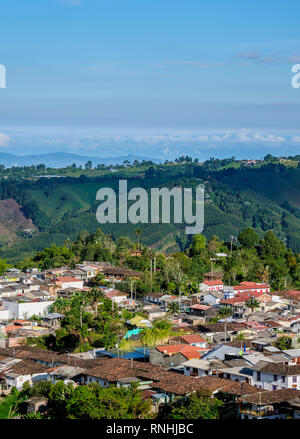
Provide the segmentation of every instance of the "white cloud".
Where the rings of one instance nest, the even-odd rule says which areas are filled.
[[[9,143],[11,139],[8,135],[1,133],[0,134],[0,147],[5,146]]]
[[[268,135],[264,135],[256,134],[255,133],[254,140],[262,142],[280,143],[285,141],[285,138],[281,136]]]

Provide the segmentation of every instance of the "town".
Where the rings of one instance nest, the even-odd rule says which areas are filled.
[[[2,273],[0,277],[0,416],[18,418],[135,418],[168,419],[176,418],[265,419],[294,419],[300,417],[300,290],[287,287],[293,282],[297,284],[298,255],[289,250],[272,232],[267,232],[260,241],[252,228],[241,231],[237,244],[220,242],[215,235],[207,242],[204,236],[195,234],[186,252],[165,255],[141,244],[141,229],[136,229],[137,243],[124,237],[115,242],[100,230],[91,235],[83,231],[75,242],[63,247],[52,246],[27,259],[16,267],[10,267],[3,261],[0,265]],[[285,288],[275,288],[280,264],[280,277],[286,267]],[[115,401],[115,410],[106,410],[104,400]],[[125,395],[129,402],[127,407],[121,402]],[[91,260],[84,260],[87,255],[97,255]],[[245,261],[234,268],[233,261]],[[61,392],[67,393],[69,398],[60,398]]]

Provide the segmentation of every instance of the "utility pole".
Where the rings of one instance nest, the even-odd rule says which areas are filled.
[[[179,314],[180,316],[181,308],[181,291],[182,293],[181,288],[181,284],[179,287]]]
[[[151,289],[151,293],[152,291],[152,259],[150,259],[150,277]]]

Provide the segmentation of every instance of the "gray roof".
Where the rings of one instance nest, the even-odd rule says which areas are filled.
[[[65,316],[63,314],[55,313],[49,313],[51,314],[47,314],[47,315],[42,317],[42,319],[46,319],[50,320],[60,318]]]
[[[221,346],[216,348],[208,352],[207,354],[203,355],[201,359],[203,359],[203,360],[216,358],[222,360],[220,361],[224,361],[225,357],[225,354],[232,354],[230,353],[236,354],[241,351],[241,348],[238,348],[225,345],[223,345]]]

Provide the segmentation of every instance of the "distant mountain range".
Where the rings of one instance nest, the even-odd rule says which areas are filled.
[[[33,165],[44,164],[48,167],[61,168],[72,165],[74,163],[78,166],[84,166],[87,161],[92,161],[93,166],[100,164],[111,165],[122,164],[126,159],[132,163],[135,160],[141,161],[146,160],[151,160],[157,164],[161,161],[157,159],[152,159],[144,157],[131,155],[116,157],[103,157],[83,156],[75,154],[63,152],[59,152],[43,154],[13,155],[13,154],[0,152],[0,163],[6,167],[19,166],[29,166]]]

